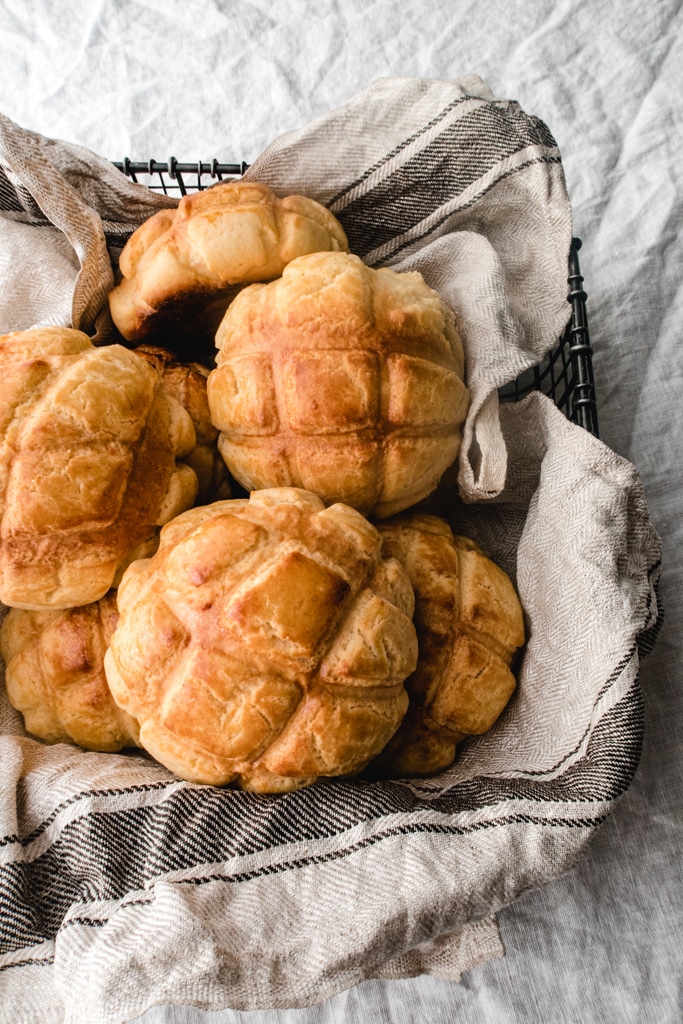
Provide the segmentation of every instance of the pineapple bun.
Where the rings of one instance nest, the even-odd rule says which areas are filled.
[[[158,374],[140,358],[118,344],[98,348],[80,331],[57,327],[46,327],[0,336],[0,602],[28,610],[75,607],[99,600],[113,586],[132,559],[156,546],[157,528],[193,504],[197,491],[197,476],[189,466],[175,460],[195,449],[195,432],[190,416],[175,399],[163,392]]]
[[[207,396],[208,369],[198,362],[185,363],[178,361],[170,350],[150,345],[142,345],[134,349],[135,354],[146,360],[160,375],[163,390],[182,405],[192,419],[196,436],[196,447],[182,460],[194,470],[198,481],[196,504],[206,504],[212,501],[231,498],[231,490],[227,469],[218,451],[217,445],[218,431],[211,422]]]
[[[431,493],[458,453],[470,395],[464,383],[463,349],[452,312],[417,272],[405,273],[366,267],[359,257],[341,252],[320,252],[293,259],[276,282],[247,286],[231,303],[216,335],[217,367],[209,377],[208,394],[213,424],[220,430],[219,448],[231,473],[247,490],[280,486],[295,486],[314,491],[328,504],[342,502],[379,519],[408,508]]]
[[[23,715],[26,731],[48,743],[73,742],[88,750],[114,752],[126,747],[137,746],[137,723],[114,703],[107,684],[103,665],[104,655],[118,618],[116,593],[112,590],[97,602],[73,609],[37,611],[10,609],[0,629],[0,652],[6,664],[5,676],[9,702]]]
[[[416,606],[414,618],[419,644],[419,656],[416,670],[406,682],[411,704],[398,732],[371,767],[372,774],[386,777],[430,775],[447,767],[454,761],[457,743],[467,736],[487,732],[501,715],[517,684],[511,666],[516,652],[525,642],[523,609],[511,580],[470,538],[454,536],[447,522],[434,515],[420,513],[400,516],[380,524],[384,556],[400,559],[414,588]]]
[[[124,574],[118,593],[119,620],[104,661],[107,679],[116,704],[139,723],[139,744],[169,769],[189,781],[219,785],[232,782],[259,792],[280,792],[306,785],[321,777],[357,774],[386,744],[400,724],[409,702],[403,683],[416,666],[417,642],[412,617],[415,599],[407,575],[397,560],[381,556],[382,538],[360,513],[340,503],[327,508],[318,496],[300,489],[277,488],[255,491],[249,499],[221,501],[186,512],[162,529],[159,548],[153,558],[135,561]]]

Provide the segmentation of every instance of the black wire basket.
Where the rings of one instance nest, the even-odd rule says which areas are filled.
[[[573,238],[570,249],[568,268],[568,301],[571,305],[571,316],[564,334],[541,363],[531,368],[510,384],[500,389],[499,398],[503,402],[519,401],[532,391],[537,390],[549,396],[568,418],[599,437],[596,397],[592,366],[592,349],[589,336],[586,309],[586,295],[580,270],[578,252],[582,244],[580,238]],[[190,192],[201,190],[219,181],[240,177],[248,167],[247,163],[220,163],[215,159],[209,162],[181,163],[173,157],[163,162],[153,160],[133,162],[126,158],[114,165],[135,182],[145,185],[155,191],[180,198]]]

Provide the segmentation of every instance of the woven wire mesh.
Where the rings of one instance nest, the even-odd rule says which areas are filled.
[[[499,390],[500,401],[519,401],[534,390],[543,391],[572,420],[599,437],[596,397],[592,366],[592,354],[587,325],[586,302],[587,296],[582,287],[583,279],[580,273],[578,252],[581,247],[581,239],[573,238],[570,250],[568,268],[568,301],[571,305],[571,316],[564,334],[542,362],[526,371],[516,380]]]
[[[565,333],[558,344],[541,363],[524,372],[514,381],[500,389],[499,396],[502,401],[519,401],[535,389],[548,395],[566,415],[571,416],[571,400],[574,388],[574,373],[570,355],[570,338],[571,322],[569,322]]]
[[[499,390],[500,401],[519,401],[535,389],[544,393],[573,421],[598,436],[597,408],[592,366],[592,350],[589,339],[586,310],[586,297],[578,259],[581,240],[574,237],[571,245],[568,270],[568,301],[572,306],[571,318],[562,337],[541,363],[524,372],[519,378]],[[152,190],[177,197],[206,188],[221,180],[232,180],[241,176],[248,167],[246,163],[220,163],[216,160],[180,163],[174,156],[162,163],[152,159],[145,161],[133,161],[127,158],[113,164],[135,182],[145,185]]]
[[[242,175],[248,166],[245,162],[239,163],[220,163],[215,159],[209,162],[179,163],[174,156],[167,161],[159,162],[153,159],[133,162],[126,158],[120,162],[113,162],[115,166],[135,182],[146,186],[152,190],[180,198],[189,192],[200,191],[219,181],[233,179]]]

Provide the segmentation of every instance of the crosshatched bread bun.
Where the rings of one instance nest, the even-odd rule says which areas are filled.
[[[183,363],[178,361],[172,352],[161,347],[142,344],[133,351],[144,359],[159,372],[164,391],[181,404],[189,414],[195,429],[196,447],[183,457],[183,461],[194,470],[198,481],[196,504],[205,504],[217,500],[228,500],[231,496],[228,471],[217,447],[218,431],[211,422],[207,393],[207,383],[209,369],[197,362]]]
[[[293,260],[277,281],[244,289],[231,305],[216,336],[218,368],[209,376],[208,394],[212,420],[221,431],[218,446],[233,476],[247,489],[291,485],[317,492],[328,505],[338,500],[380,518],[409,507],[428,495],[457,456],[470,395],[463,382],[463,351],[452,313],[417,272],[400,274],[388,269],[371,270],[356,256],[340,253],[320,253]]]
[[[23,714],[27,732],[49,743],[74,742],[89,750],[115,752],[125,747],[137,745],[137,723],[114,703],[107,684],[103,665],[104,655],[118,618],[115,593],[112,591],[99,601],[80,608],[43,611],[9,610],[0,630],[0,652],[6,664],[6,687],[11,704]]]
[[[0,600],[9,606],[31,609],[79,607],[103,597],[132,558],[151,550],[158,527],[193,504],[198,485],[193,469],[175,460],[195,447],[195,431],[187,411],[163,391],[157,373],[131,352],[119,345],[95,348],[84,333],[54,326],[0,336]]]
[[[124,279],[108,296],[112,318],[123,336],[134,343],[159,338],[164,334],[181,337],[188,333],[194,338],[208,331],[212,339],[221,317],[239,285],[278,278],[287,263],[301,254],[323,250],[348,251],[348,242],[340,224],[326,208],[314,200],[294,194],[280,199],[268,185],[245,181],[224,182],[182,198],[176,210],[158,211],[134,232],[121,253],[119,267]]]
[[[357,774],[384,746],[399,726],[409,701],[402,682],[416,668],[417,642],[412,621],[413,593],[405,572],[396,560],[381,557],[381,536],[358,512],[339,503],[327,509],[318,497],[302,490],[285,488],[255,491],[250,498],[216,503],[186,512],[162,529],[159,549],[152,559],[134,562],[125,573],[118,592],[120,619],[104,661],[107,678],[116,703],[140,723],[140,743],[160,762],[186,780],[219,785],[236,780],[243,788],[276,793],[314,782],[318,777]]]
[[[414,620],[420,645],[416,672],[405,682],[410,696],[410,707],[398,732],[370,769],[373,774],[387,777],[431,775],[453,763],[457,743],[466,736],[488,731],[504,709],[515,687],[515,678],[510,667],[515,651],[525,643],[523,611],[512,583],[504,571],[487,558],[472,540],[453,535],[446,521],[428,514],[413,514],[380,524],[384,556],[397,558],[404,565],[414,589],[416,603]]]

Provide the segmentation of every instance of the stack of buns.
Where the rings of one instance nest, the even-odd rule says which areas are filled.
[[[225,182],[182,198],[176,209],[160,211],[148,219],[130,238],[120,256],[121,281],[108,296],[112,317],[121,334],[131,342],[160,342],[171,333],[176,340],[187,337],[196,346],[205,336],[213,343],[213,335],[231,299],[244,285],[276,279],[291,260],[304,254],[327,250],[348,252],[348,242],[340,223],[324,206],[304,196],[292,195],[280,199],[266,184],[243,182]]]
[[[429,496],[457,457],[468,404],[463,351],[454,315],[419,274],[370,269],[349,252],[343,229],[328,210],[304,196],[277,197],[267,186],[233,181],[183,199],[175,211],[157,214],[134,233],[121,255],[121,280],[110,296],[111,314],[126,344],[95,348],[84,334],[55,327],[0,337],[3,401],[0,425],[0,600],[11,607],[0,631],[9,698],[33,736],[107,752],[138,745],[186,780],[274,793],[366,770],[373,777],[420,776],[449,767],[460,739],[490,729],[514,691],[513,656],[525,640],[521,607],[509,578],[477,548],[435,516],[408,511]],[[214,370],[184,356],[190,343],[199,352],[209,332],[218,350]]]

